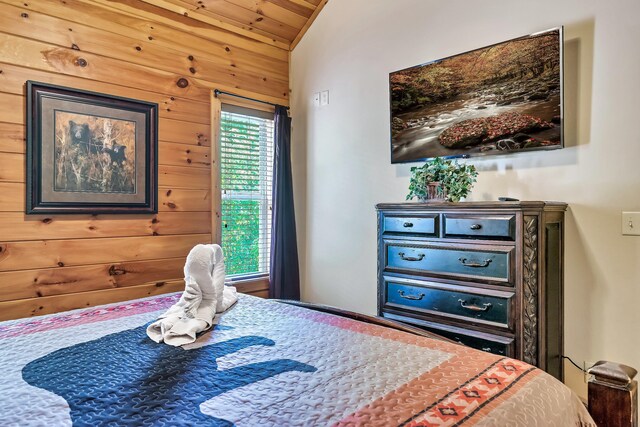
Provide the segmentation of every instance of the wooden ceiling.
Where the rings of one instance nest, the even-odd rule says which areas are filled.
[[[134,7],[135,3],[160,9],[210,25],[287,50],[293,50],[322,9],[329,0],[143,0],[135,2],[124,0],[109,0],[113,4],[124,3]]]

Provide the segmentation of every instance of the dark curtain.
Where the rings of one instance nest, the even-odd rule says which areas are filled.
[[[293,189],[291,165],[291,122],[286,107],[277,106],[275,110],[275,129],[272,204],[272,219],[270,265],[270,284],[269,293],[271,298],[300,300],[300,285],[296,230],[293,195]]]

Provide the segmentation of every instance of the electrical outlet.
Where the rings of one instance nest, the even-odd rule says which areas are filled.
[[[313,94],[313,104],[315,107],[319,107],[320,105],[320,93],[318,92]]]
[[[622,212],[622,235],[640,235],[640,212]]]
[[[329,90],[320,92],[320,104],[321,106],[325,106],[329,104]]]

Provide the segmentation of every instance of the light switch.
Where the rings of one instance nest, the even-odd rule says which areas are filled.
[[[325,106],[329,104],[329,90],[320,92],[320,104],[321,106]]]
[[[321,106],[320,105],[320,93],[318,92],[313,94],[313,105],[317,107]]]
[[[640,212],[622,212],[622,235],[640,235]]]

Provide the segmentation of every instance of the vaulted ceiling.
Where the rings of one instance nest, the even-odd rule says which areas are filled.
[[[290,51],[295,47],[324,6],[328,0],[143,0],[135,2],[144,7],[154,7],[213,26],[270,44]],[[123,3],[133,7],[134,2],[127,0],[110,0],[112,4]]]

